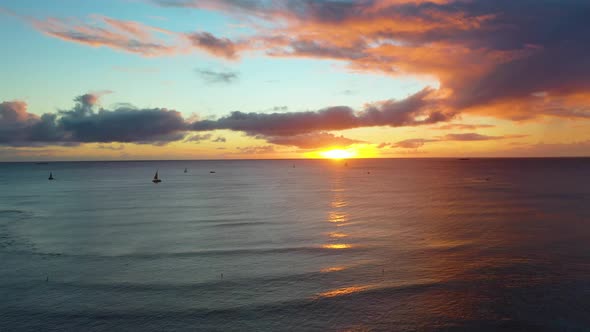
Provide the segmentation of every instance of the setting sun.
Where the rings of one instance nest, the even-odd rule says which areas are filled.
[[[330,150],[319,153],[322,157],[332,159],[341,159],[352,158],[356,156],[357,154],[355,151],[338,149],[332,149],[334,150]]]

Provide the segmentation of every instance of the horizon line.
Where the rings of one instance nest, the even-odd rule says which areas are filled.
[[[355,158],[344,158],[340,159],[324,158],[270,158],[216,159],[131,159],[127,160],[123,159],[101,160],[40,160],[18,161],[0,161],[0,164],[9,163],[64,163],[99,162],[174,162],[187,161],[191,162],[198,161],[307,161],[318,160],[335,161],[368,160],[394,160],[398,159],[405,160],[420,160],[435,159],[439,160],[450,159],[454,160],[467,159],[471,160],[492,159],[590,159],[590,156],[527,156],[525,157],[521,156],[517,157],[513,156],[495,156],[493,157],[391,157]]]

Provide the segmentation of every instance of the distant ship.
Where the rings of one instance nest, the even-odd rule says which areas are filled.
[[[162,182],[161,178],[160,180],[158,176],[158,172],[157,170],[152,181],[154,183],[158,183]]]
[[[51,171],[48,179],[49,180],[54,180],[54,178]]]
[[[187,173],[188,171],[186,167],[184,170],[184,173]]]

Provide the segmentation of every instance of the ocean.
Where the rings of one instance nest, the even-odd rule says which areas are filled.
[[[590,331],[590,159],[412,159],[189,161],[0,163],[0,331],[197,331],[484,331],[488,330],[531,331]],[[157,170],[163,182],[156,185],[150,181]],[[51,171],[56,180],[46,180]]]

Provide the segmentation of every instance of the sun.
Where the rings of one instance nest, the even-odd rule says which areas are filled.
[[[356,152],[355,151],[339,149],[334,149],[326,151],[320,153],[321,156],[325,158],[332,159],[343,159],[352,158],[356,156]]]

